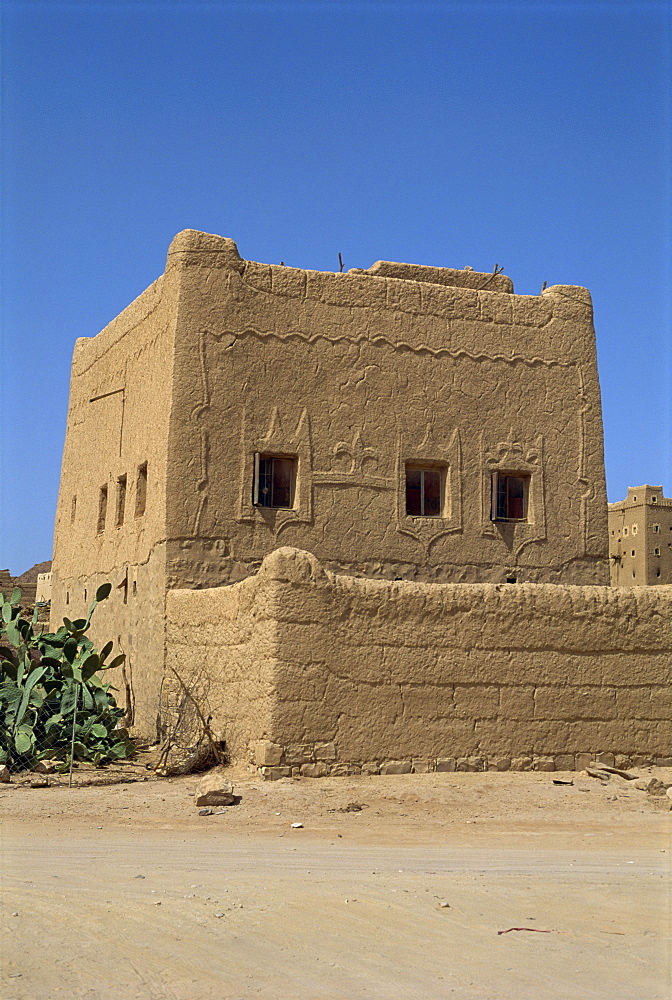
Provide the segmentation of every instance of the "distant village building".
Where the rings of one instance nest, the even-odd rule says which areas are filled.
[[[36,603],[50,603],[51,599],[51,580],[52,576],[51,572],[37,574],[37,579],[35,599]]]
[[[17,577],[12,577],[8,570],[0,570],[0,591],[8,598],[13,591],[17,589],[21,592],[20,604],[24,607],[29,607],[37,602],[48,603],[50,599],[51,560],[36,564]]]
[[[608,513],[611,582],[613,586],[663,585],[672,583],[672,499],[665,497],[660,486],[643,485],[639,487],[629,487],[626,499],[608,505]]]

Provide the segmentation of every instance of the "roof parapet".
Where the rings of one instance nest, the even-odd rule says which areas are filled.
[[[186,229],[176,235],[169,246],[166,265],[166,270],[175,267],[198,266],[212,268],[229,268],[240,273],[244,270],[245,262],[240,256],[235,241],[231,239],[190,229]]]
[[[377,261],[369,269],[352,269],[349,273],[401,279],[449,286],[509,293],[513,293],[513,283],[511,278],[499,272],[477,272],[470,268],[458,269],[385,261]]]

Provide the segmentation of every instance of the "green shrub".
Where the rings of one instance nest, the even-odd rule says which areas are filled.
[[[0,762],[15,770],[33,766],[41,759],[60,760],[65,771],[73,759],[92,762],[96,765],[132,756],[134,749],[127,730],[118,727],[125,710],[117,707],[110,684],[104,682],[103,672],[121,664],[126,656],[121,653],[106,665],[114,643],[109,642],[98,653],[86,635],[95,606],[110,595],[111,585],[107,583],[100,587],[85,619],[65,619],[56,633],[36,634],[37,610],[30,621],[20,617],[21,592],[17,587],[8,599],[0,593]]]

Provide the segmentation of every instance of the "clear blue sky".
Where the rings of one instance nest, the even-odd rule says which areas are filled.
[[[542,2],[384,2],[182,2],[4,1],[2,17],[2,433],[0,566],[16,574],[50,556],[74,338],[94,335],[162,272],[171,236],[186,227],[233,237],[244,258],[335,271],[339,250],[347,267],[369,267],[377,258],[489,270],[498,262],[521,293],[537,294],[544,282],[586,285],[594,294],[610,500],[622,498],[628,485],[659,484],[672,496],[671,8],[669,2]]]

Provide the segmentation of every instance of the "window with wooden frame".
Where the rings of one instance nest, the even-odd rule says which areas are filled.
[[[294,503],[296,476],[296,459],[293,457],[263,454],[256,454],[253,491],[253,504],[265,508],[285,509],[292,508]]]
[[[435,466],[423,466],[407,464],[405,478],[406,504],[406,515],[417,517],[441,517],[443,506],[443,487],[445,476],[441,467]]]
[[[493,475],[492,482],[492,512],[491,517],[493,521],[506,521],[523,522],[527,521],[528,511],[530,475],[496,471]]]

